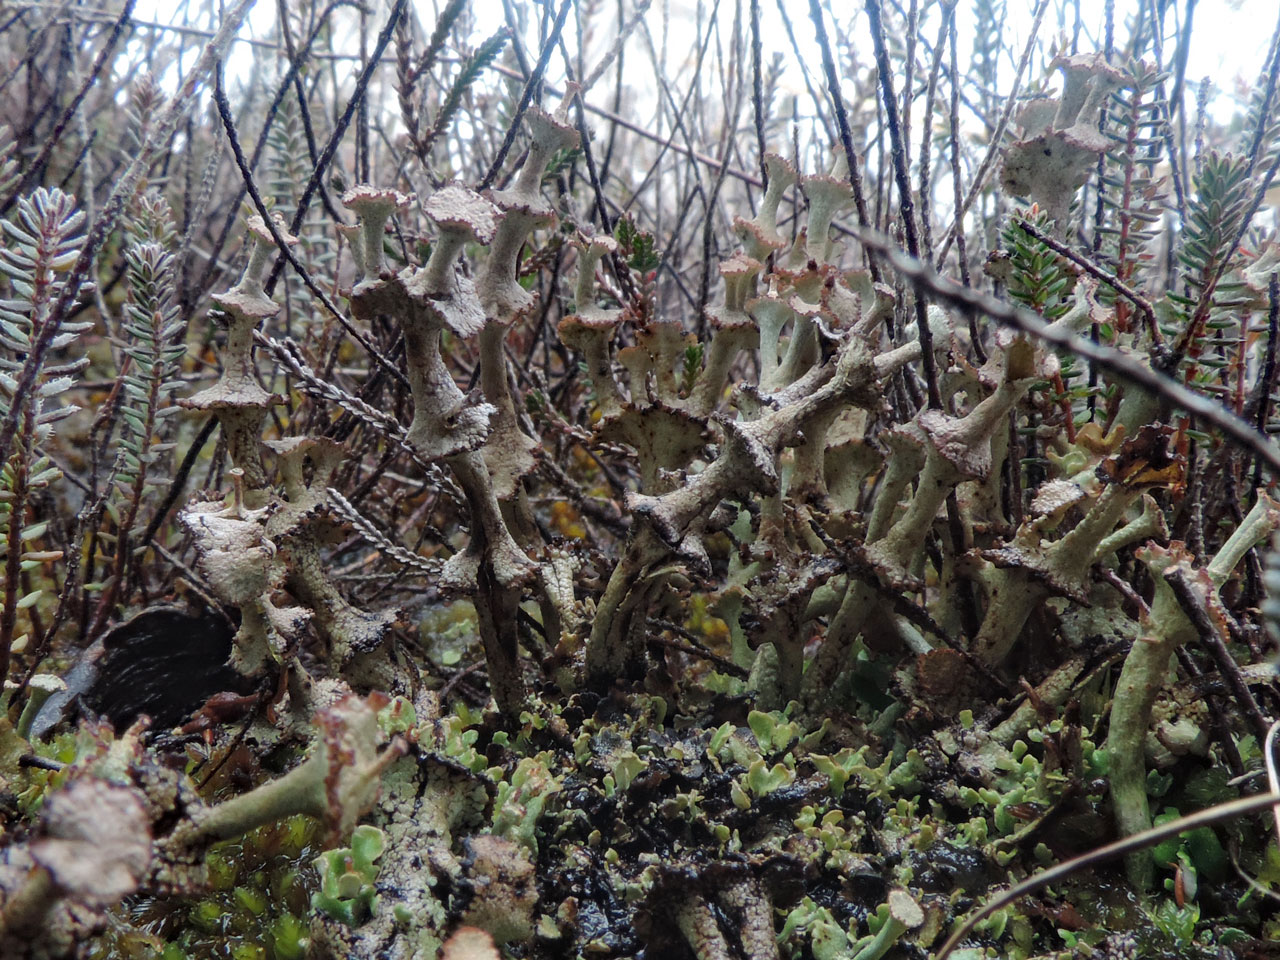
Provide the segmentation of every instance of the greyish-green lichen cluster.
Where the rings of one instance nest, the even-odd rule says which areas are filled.
[[[289,386],[255,356],[255,334],[282,309],[261,283],[275,241],[261,218],[250,217],[251,252],[242,280],[214,300],[226,331],[217,383],[182,403],[218,420],[229,466],[225,486],[188,500],[179,516],[210,599],[238,618],[230,663],[258,688],[241,726],[213,724],[184,757],[242,763],[251,788],[204,794],[145,747],[143,722],[120,736],[86,724],[57,775],[29,773],[27,801],[45,804],[29,835],[6,846],[0,864],[0,935],[8,956],[67,957],[130,896],[187,896],[198,918],[224,845],[301,816],[318,822],[305,908],[273,919],[273,956],[404,960],[659,956],[728,960],[924,956],[985,891],[1113,833],[1130,835],[1152,824],[1152,799],[1212,802],[1239,790],[1205,763],[1181,786],[1168,771],[1211,750],[1222,724],[1172,671],[1180,648],[1210,641],[1248,658],[1239,596],[1246,556],[1280,527],[1280,508],[1263,492],[1235,524],[1199,533],[1195,546],[1169,536],[1174,504],[1189,484],[1189,431],[1139,391],[1104,398],[1098,418],[1076,424],[1061,356],[1011,328],[984,329],[935,302],[909,322],[926,291],[869,268],[832,227],[855,203],[847,167],[804,176],[774,153],[762,158],[769,184],[753,217],[732,220],[738,247],[718,262],[719,291],[694,325],[654,311],[644,237],[628,219],[612,237],[595,233],[544,189],[549,163],[581,145],[569,95],[555,113],[529,107],[523,161],[506,187],[481,193],[454,181],[415,194],[361,183],[340,198],[354,222],[338,227],[356,272],[345,294],[354,321],[392,333],[407,385],[406,426],[386,439],[413,469],[453,493],[457,522],[429,562],[364,522],[355,528],[409,579],[429,573],[433,599],[470,614],[492,701],[481,708],[447,696],[427,657],[458,656],[457,636],[400,636],[397,609],[360,607],[341,586],[330,550],[360,515],[335,489],[347,449],[329,434],[281,435],[268,415],[290,404]],[[1013,216],[1065,236],[1072,196],[1106,149],[1096,110],[1126,80],[1101,57],[1058,57],[1065,89],[1021,111],[1022,136],[1004,152],[1003,187],[1041,209]],[[1174,849],[1130,858],[1131,900],[1094,878],[1037,906],[1077,956],[1115,956],[1104,929],[1122,920],[1153,957],[1195,921],[1186,890],[1226,862],[1213,831]],[[1045,314],[1054,336],[1095,337],[1116,322],[1116,293],[1040,248],[1018,247],[988,268]],[[628,478],[595,513],[612,521],[590,537],[553,537],[545,476],[577,483],[549,459],[566,436],[594,463],[625,461]],[[572,424],[510,360],[513,332],[559,317],[553,329],[591,391]],[[980,925],[967,956],[1033,957],[1047,936],[1028,911],[1005,910]],[[558,287],[528,281],[526,251],[553,239],[571,268]],[[1258,278],[1233,267],[1230,282],[1256,291],[1230,308],[1262,310]],[[17,755],[30,725],[2,723],[0,748]],[[232,884],[246,913],[270,917],[263,894]],[[392,225],[421,232],[418,257],[390,243]],[[1244,727],[1225,734],[1254,768],[1261,756]],[[794,233],[779,224],[783,199],[808,209]],[[341,408],[386,427],[385,416],[345,396]],[[1269,682],[1266,664],[1252,662],[1245,682]],[[1033,470],[1019,463],[1029,441],[1040,446]],[[929,341],[937,383],[921,383]],[[89,807],[112,840],[94,843]],[[1220,944],[1180,945],[1206,957]]]

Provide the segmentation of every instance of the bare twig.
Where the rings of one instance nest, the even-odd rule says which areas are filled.
[[[1113,842],[1035,874],[985,903],[980,909],[970,914],[958,928],[952,932],[936,955],[936,960],[946,960],[979,922],[1004,907],[1046,886],[1057,883],[1074,873],[1149,847],[1193,829],[1252,813],[1280,804],[1280,791],[1263,794],[1223,803]]]
[[[1018,101],[1018,93],[1035,44],[1041,22],[1048,6],[1048,0],[1038,0],[1032,26],[1015,74],[1013,84],[1005,99],[1005,106],[989,142],[987,151],[974,176],[969,189],[944,237],[941,249],[933,261],[937,269],[941,269],[952,244],[963,231],[963,221],[970,207],[983,188],[996,159],[1001,153],[1003,139],[1014,109]]]
[[[1050,326],[1033,311],[1004,302],[974,289],[960,286],[938,274],[932,267],[907,255],[887,238],[877,232],[856,227],[851,229],[861,242],[880,252],[915,287],[923,287],[939,300],[965,312],[976,311],[1092,361],[1115,376],[1165,399],[1216,428],[1257,455],[1280,478],[1280,448],[1246,422],[1210,399],[1196,393],[1120,351]]]
[[[893,167],[899,194],[899,211],[909,255],[913,258],[920,259],[920,250],[913,197],[907,166],[904,133],[900,126],[896,99],[892,82],[892,67],[889,61],[882,22],[880,0],[866,0],[866,8],[870,21],[884,108],[890,137]],[[914,303],[923,370],[925,374],[929,406],[939,410],[942,405],[938,382],[932,335],[927,314],[927,302],[921,291],[917,289]]]
[[[1264,741],[1271,724],[1264,716],[1241,673],[1239,666],[1229,652],[1205,605],[1185,575],[1180,571],[1175,570],[1164,576],[1172,589],[1181,608],[1196,629],[1201,642],[1210,654],[1235,698],[1237,707],[1245,715],[1258,738]]]
[[[227,12],[217,32],[208,42],[196,62],[187,73],[167,108],[152,130],[145,143],[117,181],[65,281],[62,292],[54,304],[27,356],[11,390],[10,411],[21,411],[29,396],[48,352],[89,274],[96,255],[119,220],[128,199],[162,147],[170,141],[179,123],[195,98],[199,83],[222,58],[254,0],[238,0]],[[18,425],[18,418],[11,414],[0,426],[0,464],[8,460]]]
[[[515,113],[508,126],[498,153],[478,188],[482,190],[491,186],[500,171],[520,127],[524,114],[532,100],[534,92],[540,82],[551,55],[556,46],[570,6],[570,0],[562,0],[559,11],[556,15],[551,31],[543,45],[533,71],[526,81]]]
[[[321,184],[335,153],[353,118],[359,103],[363,100],[374,71],[378,64],[400,18],[404,16],[407,0],[395,0],[387,21],[377,40],[373,49],[358,78],[350,100],[335,126],[329,140],[322,151],[309,180],[300,197],[294,217],[289,226],[289,233],[298,234],[305,219],[312,197]],[[278,257],[264,286],[268,296],[273,291],[284,266],[290,259],[286,250],[282,249],[283,256]],[[271,222],[268,216],[267,221],[269,227]]]
[[[0,206],[0,216],[6,215],[17,200],[43,171],[55,147],[60,144],[62,134],[78,110],[85,97],[96,82],[110,59],[124,33],[124,29],[130,22],[136,0],[127,0],[116,20],[108,39],[73,99],[66,107],[35,158],[29,162],[27,169]]]
[[[813,22],[822,56],[824,70],[828,86],[828,91],[835,109],[840,140],[848,165],[848,174],[853,191],[859,226],[868,229],[871,223],[864,194],[862,180],[859,170],[858,158],[854,148],[847,114],[834,63],[819,0],[810,0],[809,5],[810,16]],[[868,260],[872,281],[879,281],[879,272],[875,257],[868,250]]]
[[[1014,219],[1018,227],[1095,278],[1110,286],[1136,306],[1145,317],[1153,342],[1158,350],[1163,349],[1163,338],[1159,330],[1154,308],[1148,300],[1113,273],[1107,270],[1091,259],[1049,236],[1024,216],[1019,215]]]

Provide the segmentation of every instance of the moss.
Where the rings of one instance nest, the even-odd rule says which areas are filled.
[[[314,819],[299,816],[259,828],[240,840],[218,843],[208,852],[209,884],[206,892],[193,898],[137,898],[122,909],[122,917],[133,926],[112,927],[87,955],[94,960],[125,958],[144,960],[224,960],[236,950],[268,960],[301,960],[307,931],[310,900],[320,881],[313,865],[320,831]]]

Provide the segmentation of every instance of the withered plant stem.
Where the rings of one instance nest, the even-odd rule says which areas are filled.
[[[297,235],[303,225],[314,193],[319,189],[331,162],[360,103],[365,97],[369,83],[400,18],[404,16],[408,0],[396,0],[380,33],[374,47],[357,80],[352,96],[334,128],[329,140],[321,153],[310,178],[299,199],[294,217],[289,226],[289,233]],[[264,285],[267,295],[271,295],[282,272],[285,262],[295,265],[282,248],[285,257],[278,258]],[[271,219],[264,216],[269,226]]]
[[[215,72],[215,103],[247,192],[282,256],[277,265],[286,262],[293,267],[308,289],[339,322],[350,336],[395,380],[403,386],[408,388],[408,379],[363,333],[354,326],[341,309],[317,283],[285,242],[258,189],[240,143],[222,80],[222,70],[220,66]],[[269,280],[264,289],[270,290]]]
[[[1179,605],[1197,631],[1201,643],[1208,651],[1252,727],[1255,735],[1261,741],[1265,739],[1271,723],[1263,714],[1240,670],[1239,666],[1226,647],[1220,631],[1213,621],[1203,601],[1199,598],[1184,574],[1179,571],[1171,574],[1165,578],[1177,599]]]
[[[18,426],[17,418],[12,412],[22,409],[30,394],[52,344],[88,277],[98,253],[117,224],[138,184],[163,145],[167,144],[196,95],[198,83],[221,59],[255,0],[239,0],[226,13],[218,30],[205,46],[200,56],[184,77],[164,114],[156,124],[146,142],[117,181],[84,243],[79,256],[69,271],[62,290],[29,352],[11,391],[10,414],[0,426],[0,463],[7,462]]]
[[[1112,272],[1107,270],[1092,259],[1072,249],[1044,232],[1024,216],[1017,216],[1015,222],[1019,228],[1060,255],[1066,258],[1092,276],[1113,288],[1136,306],[1144,314],[1148,329],[1157,350],[1163,350],[1164,342],[1152,304],[1144,297]]]
[[[515,113],[506,131],[499,151],[477,189],[481,191],[493,185],[512,146],[524,115],[530,104],[562,31],[569,9],[572,4],[571,0],[562,0],[551,29],[544,42],[537,61],[532,72],[526,81]]]
[[[1077,872],[1159,844],[1163,841],[1200,827],[1261,811],[1280,803],[1280,793],[1267,793],[1219,804],[1090,851],[1035,874],[993,898],[967,917],[948,937],[936,955],[936,960],[946,960],[979,922],[1002,908],[1044,887],[1055,884]]]
[[[1223,432],[1258,456],[1274,475],[1280,477],[1280,448],[1251,425],[1210,398],[1202,396],[1120,351],[1064,331],[1052,330],[1039,315],[1030,310],[997,299],[976,289],[963,287],[940,275],[930,266],[909,256],[884,235],[868,229],[850,228],[861,242],[880,252],[914,286],[923,287],[941,302],[964,312],[976,311],[1092,361],[1115,376],[1166,400]]]
[[[891,155],[899,197],[899,212],[909,254],[915,259],[920,259],[920,248],[913,196],[908,170],[904,134],[900,124],[896,97],[892,80],[893,75],[886,44],[882,20],[880,0],[866,0],[866,10],[870,20],[879,82],[891,146]],[[933,350],[933,338],[927,316],[927,301],[922,290],[917,289],[913,298],[929,406],[938,410],[942,406],[938,383],[936,360]]]
[[[68,104],[50,134],[46,137],[39,153],[30,161],[25,173],[16,183],[0,207],[0,217],[7,215],[20,196],[26,192],[37,176],[43,173],[46,165],[56,146],[61,143],[62,134],[78,110],[85,97],[98,79],[122,37],[125,26],[130,23],[136,0],[126,0],[106,42],[76,94]]]
[[[858,156],[853,143],[848,117],[836,70],[822,10],[818,0],[809,0],[809,10],[822,56],[823,66],[829,93],[834,106],[840,140],[848,166],[848,177],[853,190],[854,199],[859,225],[865,229],[871,224],[858,162]],[[867,250],[869,271],[873,282],[880,282],[880,271],[873,251]]]

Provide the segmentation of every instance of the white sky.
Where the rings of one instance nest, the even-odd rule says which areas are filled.
[[[1186,72],[1188,117],[1194,114],[1194,97],[1202,77],[1212,78],[1210,112],[1219,122],[1227,122],[1239,107],[1241,91],[1256,81],[1280,8],[1275,0],[1199,0]],[[692,47],[693,12],[699,2],[708,9],[715,0],[653,0],[647,19],[655,39],[661,36],[663,9],[671,19],[668,38],[672,63],[677,65]],[[783,87],[801,96],[802,109],[806,107],[804,83],[777,10],[777,0],[760,0],[765,62],[777,50],[789,66],[783,78]],[[815,86],[820,86],[821,66],[805,0],[784,0],[801,52],[806,59]],[[861,2],[836,0],[831,4],[844,27],[849,27],[866,62],[873,56]],[[1033,0],[1006,0],[1006,40],[1019,52],[1030,28]],[[1100,48],[1104,0],[1079,0],[1083,26],[1078,48],[1083,52]],[[257,0],[244,35],[272,38],[276,4],[270,0]],[[482,32],[488,33],[503,23],[501,0],[473,0],[472,7]],[[974,0],[960,0],[957,8],[962,68],[964,56],[972,44]],[[1051,0],[1039,38],[1047,44],[1057,36],[1068,42],[1070,34],[1057,34],[1058,9],[1075,10],[1071,0]],[[137,17],[166,22],[174,16],[173,0],[138,0]],[[1115,0],[1117,38],[1122,41],[1128,32],[1123,23],[1147,0]],[[243,76],[251,59],[246,44],[233,49],[228,73]],[[430,29],[439,3],[435,0],[411,0],[422,22]],[[920,2],[929,9],[922,23],[922,34],[932,40],[937,31],[938,3]],[[720,0],[722,28],[727,30],[738,1],[745,12],[747,0]],[[390,0],[371,0],[373,30],[381,23]],[[1014,70],[1011,61],[1002,63],[1001,87],[1007,90]],[[512,1],[529,9],[531,18],[540,15],[542,4],[524,0]],[[642,62],[634,35],[631,41],[632,63]],[[1170,12],[1166,23],[1171,36],[1180,13]],[[1034,61],[1028,72],[1035,79],[1042,65]],[[632,84],[643,86],[643,68],[636,67],[640,77]],[[1186,0],[1174,0],[1173,6],[1184,10]],[[1069,25],[1075,14],[1069,11],[1062,19]],[[597,8],[611,12],[612,2]],[[559,73],[554,63],[549,78]]]

